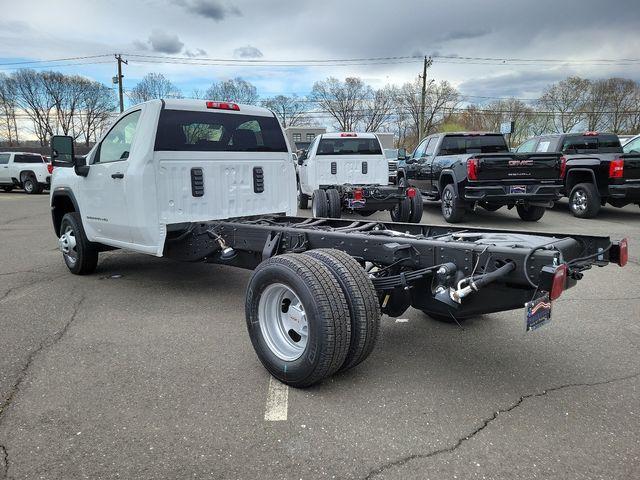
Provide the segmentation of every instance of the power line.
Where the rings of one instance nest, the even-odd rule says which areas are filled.
[[[18,62],[0,63],[0,66],[8,66],[30,64],[45,63],[49,63],[63,61],[68,61],[89,59],[105,57],[111,56],[111,54],[101,54],[97,55],[85,56],[72,57],[60,58],[58,59],[40,60],[22,61]]]

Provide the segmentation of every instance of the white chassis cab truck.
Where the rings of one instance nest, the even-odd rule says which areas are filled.
[[[377,135],[371,133],[340,132],[317,135],[305,153],[298,157],[298,208],[306,209],[311,199],[314,217],[340,218],[342,211],[355,212],[367,217],[377,211],[389,210],[394,221],[420,223],[423,211],[423,204],[420,190],[410,187],[389,185],[389,163],[384,155]]]
[[[52,170],[52,165],[48,164],[42,155],[34,153],[20,152],[0,152],[0,186],[6,193],[16,188],[22,188],[28,194],[37,194],[41,193],[43,189],[49,189]]]
[[[54,169],[50,199],[54,231],[66,266],[74,274],[93,274],[101,251],[120,248],[179,261],[221,264],[254,270],[246,290],[245,317],[249,335],[258,358],[274,377],[297,388],[312,385],[340,370],[352,368],[367,358],[376,344],[381,313],[398,316],[411,306],[440,321],[460,321],[470,316],[524,307],[528,330],[550,321],[552,301],[581,278],[584,270],[612,262],[623,266],[628,260],[627,240],[611,241],[608,237],[507,231],[405,223],[296,217],[296,170],[283,132],[272,111],[252,106],[201,100],[154,100],[125,110],[85,158],[75,158],[72,137],[54,136],[51,143]]]

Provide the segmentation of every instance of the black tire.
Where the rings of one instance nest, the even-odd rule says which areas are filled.
[[[331,188],[326,191],[328,210],[328,217],[333,218],[341,218],[341,210],[342,210],[340,194],[338,193],[337,189]]]
[[[409,198],[406,197],[400,200],[399,200],[396,206],[390,210],[390,215],[393,222],[401,222],[406,223],[409,221],[411,213],[411,203]],[[407,185],[405,178],[401,178],[398,183],[398,186],[402,187],[406,187]]]
[[[309,196],[303,193],[302,194],[301,188],[299,182],[298,185],[298,207],[301,209],[308,209]]]
[[[15,188],[12,186],[6,186],[2,187],[3,191],[8,193],[9,192],[10,192]]]
[[[347,370],[359,364],[367,358],[373,350],[378,338],[381,314],[379,302],[376,291],[371,280],[359,263],[352,257],[344,252],[333,249],[315,249],[305,252],[305,254],[318,259],[330,269],[339,283],[346,298],[351,321],[351,340],[347,356],[340,370]]]
[[[70,249],[70,254],[63,253],[63,258],[68,268],[73,274],[80,275],[92,274],[95,270],[98,262],[98,250],[95,245],[87,240],[79,213],[75,212],[71,212],[64,215],[61,222],[60,231],[61,240],[65,233],[71,232],[75,240],[75,248]]]
[[[518,214],[523,221],[527,221],[534,222],[539,220],[545,215],[546,208],[541,206],[525,205],[517,204],[516,209]]]
[[[441,209],[444,219],[449,223],[458,223],[462,221],[466,211],[464,203],[456,194],[453,184],[447,184],[442,191],[441,200]]]
[[[312,213],[313,217],[320,217],[324,218],[328,216],[328,201],[327,196],[325,191],[321,189],[318,189],[314,191],[312,199]]]
[[[479,205],[484,209],[491,212],[494,212],[500,209],[503,205],[498,204],[494,204],[483,202]]]
[[[592,218],[598,215],[601,207],[601,198],[594,183],[581,183],[574,186],[569,195],[569,208],[573,215],[578,218]]]
[[[293,387],[306,387],[314,384],[335,373],[344,364],[350,345],[350,321],[347,303],[341,288],[333,273],[320,261],[307,255],[297,254],[284,254],[269,259],[261,263],[252,274],[247,290],[245,308],[248,332],[255,351],[265,368],[278,380]],[[261,299],[267,288],[283,285],[295,294],[302,304],[307,324],[307,342],[297,358],[284,359],[279,356],[277,348],[270,347],[269,336],[266,332],[267,316],[260,317]],[[282,309],[287,305],[283,301]]]
[[[420,223],[423,213],[424,208],[423,199],[421,193],[419,189],[415,188],[415,196],[409,199],[410,201],[410,215],[408,219],[409,223]]]
[[[27,194],[40,194],[42,190],[41,186],[38,183],[36,178],[32,175],[29,175],[24,178],[23,183],[23,188]]]

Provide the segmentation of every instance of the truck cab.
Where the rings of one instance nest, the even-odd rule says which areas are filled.
[[[84,160],[74,159],[66,147],[57,152],[54,138],[54,163],[57,167],[54,172],[51,193],[51,202],[54,227],[59,237],[62,217],[71,210],[79,214],[87,239],[96,244],[122,248],[162,256],[166,237],[186,224],[216,219],[280,213],[295,214],[295,170],[282,128],[272,112],[264,108],[225,102],[171,99],[150,101],[127,109],[103,135]],[[56,137],[63,141],[69,137]]]

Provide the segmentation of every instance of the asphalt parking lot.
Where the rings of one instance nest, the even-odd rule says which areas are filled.
[[[556,302],[552,324],[526,334],[521,311],[487,315],[464,323],[464,328],[428,320],[420,311],[410,310],[399,319],[384,316],[381,340],[371,357],[360,366],[304,391],[275,386],[253,352],[244,322],[244,291],[250,272],[219,266],[178,263],[141,255],[115,251],[102,254],[97,273],[87,277],[69,275],[57,248],[48,209],[48,197],[0,192],[0,479],[155,478],[298,478],[417,479],[514,478],[603,479],[639,478],[640,464],[640,207],[604,208],[596,220],[579,220],[569,215],[565,201],[534,225],[522,223],[514,211],[482,212],[466,219],[478,225],[630,237],[631,260],[625,269],[614,265],[586,272],[584,279]],[[426,205],[423,223],[442,223],[437,204]]]

